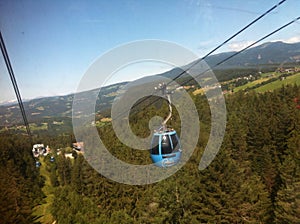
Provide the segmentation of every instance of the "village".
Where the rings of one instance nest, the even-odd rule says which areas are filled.
[[[49,145],[48,144],[45,148],[45,145],[41,143],[37,144],[34,144],[33,147],[32,152],[35,159],[36,160],[35,165],[36,167],[40,167],[41,166],[41,162],[39,160],[40,157],[45,157],[49,155],[50,155],[50,162],[54,162],[56,156],[61,154],[62,153],[62,149],[58,149],[54,150],[49,147]],[[67,158],[74,159],[74,152],[78,154],[83,154],[84,152],[84,143],[82,142],[74,142],[76,143],[72,143],[72,147],[67,147],[69,148],[64,149],[64,156]]]

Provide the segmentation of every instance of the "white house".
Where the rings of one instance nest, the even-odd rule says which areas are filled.
[[[46,156],[48,153],[50,149],[48,145],[45,149],[44,144],[35,144],[34,146],[33,144],[33,148],[32,150],[34,157],[39,157],[41,155]]]

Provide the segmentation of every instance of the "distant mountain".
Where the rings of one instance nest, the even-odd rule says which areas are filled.
[[[242,76],[249,73],[249,71],[256,71],[260,69],[268,68],[270,70],[274,70],[281,66],[284,66],[292,64],[300,64],[300,42],[291,44],[278,41],[276,42],[268,42],[258,46],[250,48],[239,54],[227,60],[223,63],[217,66],[216,65],[222,61],[235,54],[235,51],[227,52],[211,55],[204,60],[210,68],[214,71],[217,78],[221,81],[228,80],[232,78],[231,74],[232,70],[239,71],[236,75],[235,78],[238,76]],[[175,68],[159,75],[173,79],[179,75],[184,74],[180,77],[185,77],[187,74],[182,70],[186,70],[192,66],[190,65],[194,65],[192,69],[197,75],[197,70],[202,70],[198,67],[202,63],[198,63],[201,59],[191,62],[191,63],[181,68]]]
[[[279,42],[269,42],[249,49],[230,59],[222,64],[223,65],[218,66],[218,69],[222,68],[223,69],[227,68],[248,67],[267,64],[278,64],[287,63],[300,62],[300,43],[295,43],[291,44],[278,41]],[[217,64],[217,63],[234,54],[236,52],[228,52],[209,56],[205,61],[212,67]]]
[[[55,120],[55,118],[71,118],[72,114],[72,106],[73,102],[74,94],[68,94],[70,95],[61,96],[47,97],[35,99],[23,102],[27,117],[30,122],[42,121]],[[0,126],[9,126],[15,124],[21,124],[23,123],[20,110],[18,105],[16,102],[15,104],[1,105],[0,108]],[[102,109],[102,111],[109,109],[112,102],[115,97],[118,90],[128,83],[124,82],[122,83],[115,84],[101,88],[100,93],[98,97],[98,101],[96,111]],[[90,96],[98,93],[100,89],[95,89],[88,91],[82,92],[78,94],[77,98],[82,101],[90,99]]]
[[[257,68],[258,65],[263,66],[279,66],[282,64],[289,63],[300,64],[300,43],[291,44],[280,42],[269,42],[249,49],[234,57],[217,67],[214,66],[219,62],[234,54],[236,52],[228,52],[212,55],[205,59],[207,63],[214,70],[223,70],[223,71],[237,69]],[[35,99],[24,102],[25,109],[28,116],[29,121],[32,122],[44,119],[57,118],[70,118],[72,114],[73,93],[65,96],[58,96]],[[101,92],[96,107],[96,111],[109,111],[111,104],[121,88],[128,83],[119,83],[109,86],[101,88]],[[15,124],[22,124],[21,114],[17,104],[0,105],[0,126],[7,126]],[[158,75],[173,79],[184,72],[183,78],[185,76],[184,69],[190,66],[193,62],[189,65],[187,65],[182,68],[176,68]],[[99,93],[99,89],[83,92],[79,95],[81,100],[88,100],[90,95]],[[216,74],[218,79],[223,80],[228,73],[225,72]],[[198,70],[197,66],[195,66],[194,70]]]

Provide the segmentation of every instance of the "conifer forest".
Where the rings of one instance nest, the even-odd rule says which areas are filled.
[[[300,0],[123,0],[39,0],[0,0],[0,224],[300,224]]]
[[[221,148],[216,157],[206,169],[199,171],[198,165],[204,149],[207,143],[210,130],[210,110],[206,97],[200,94],[196,95],[190,94],[196,106],[200,118],[201,130],[197,146],[188,162],[178,172],[166,179],[153,184],[135,186],[117,183],[101,175],[90,166],[82,154],[71,150],[72,158],[66,156],[75,140],[72,132],[55,132],[50,135],[45,132],[33,135],[33,142],[42,142],[54,149],[61,149],[60,153],[52,153],[40,158],[41,166],[36,167],[32,151],[32,143],[26,135],[16,134],[11,131],[1,132],[0,141],[1,148],[0,153],[0,211],[1,223],[54,223],[65,224],[78,223],[82,224],[111,223],[200,223],[274,223],[283,224],[300,223],[300,110],[296,100],[300,97],[300,87],[296,85],[287,85],[272,91],[262,93],[241,91],[226,95],[227,121],[225,136]],[[99,134],[106,137],[102,140],[113,155],[124,161],[134,164],[151,164],[149,152],[130,149],[120,143],[114,133],[111,125],[97,127]],[[131,128],[137,135],[146,136],[150,133],[147,125],[150,118],[158,113],[156,107],[152,106],[130,116]],[[178,130],[180,125],[178,114],[175,110],[171,125]],[[166,114],[167,105],[163,105],[159,113]],[[50,156],[55,157],[51,161]]]

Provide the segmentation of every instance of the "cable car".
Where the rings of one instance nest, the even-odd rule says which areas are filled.
[[[55,159],[52,155],[50,158],[50,162],[54,162],[55,160]]]
[[[151,158],[152,160],[155,164],[156,165],[160,167],[167,167],[172,166],[176,164],[180,161],[182,151],[179,139],[175,130],[170,129],[166,131],[159,131],[154,133],[151,144]]]
[[[166,122],[171,118],[172,114],[172,108],[170,96],[171,93],[166,90],[166,86],[167,85],[163,84],[158,87],[162,90],[163,95],[167,96],[169,107],[169,114],[166,119],[162,123],[162,124],[159,130],[154,132],[151,143],[150,153],[152,161],[156,166],[161,167],[168,167],[172,166],[176,164],[180,161],[182,152],[179,138],[175,130],[167,127]]]
[[[38,161],[37,162],[36,160],[35,165],[38,169],[41,165],[42,164]]]

